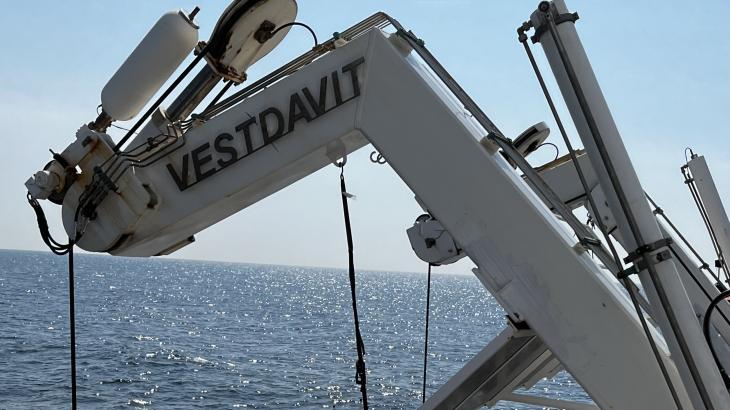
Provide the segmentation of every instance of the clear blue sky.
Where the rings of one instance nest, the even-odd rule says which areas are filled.
[[[711,247],[679,173],[686,145],[706,156],[721,193],[730,206],[730,142],[728,129],[730,85],[730,44],[722,18],[730,14],[730,3],[723,1],[682,2],[666,1],[571,1],[568,6],[581,14],[577,27],[644,186],[711,259]],[[200,7],[201,40],[207,38],[226,2],[180,0],[174,1],[15,2],[4,4],[0,24],[4,55],[0,62],[0,117],[3,147],[0,212],[0,248],[43,249],[32,210],[25,201],[24,181],[49,160],[48,147],[60,152],[72,139],[77,128],[94,118],[102,87],[161,14],[171,9]],[[506,134],[514,136],[535,122],[545,120],[555,131],[549,140],[558,143],[559,137],[522,49],[516,39],[515,29],[534,9],[538,1],[484,1],[319,1],[301,1],[298,19],[311,25],[323,40],[378,10],[386,11],[426,41],[427,46]],[[332,166],[197,235],[198,242],[177,253],[176,257],[248,262],[345,267],[346,259],[337,171]],[[367,160],[367,148],[352,157],[347,169],[349,190],[359,198],[351,203],[358,266],[386,270],[423,270],[424,266],[412,253],[404,231],[420,212],[407,189],[387,167],[376,167]],[[258,78],[312,46],[307,33],[295,27],[280,47],[249,71],[249,78]],[[57,207],[44,202],[54,233],[61,236]],[[442,270],[466,274],[471,264],[464,262]],[[534,164],[551,157],[550,151],[535,156]],[[535,50],[545,71],[549,70],[539,49]]]

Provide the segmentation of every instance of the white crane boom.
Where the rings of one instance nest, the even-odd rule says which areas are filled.
[[[196,233],[371,143],[413,192],[430,219],[420,220],[422,230],[409,231],[412,241],[429,230],[444,229],[451,238],[419,250],[445,264],[467,255],[476,265],[474,273],[505,310],[512,325],[426,403],[425,408],[469,408],[519,396],[513,390],[566,368],[601,408],[636,409],[681,407],[691,409],[705,400],[723,409],[716,366],[706,363],[705,347],[696,344],[695,322],[687,326],[694,350],[685,359],[706,371],[698,385],[688,383],[688,364],[669,353],[677,343],[666,344],[659,327],[648,326],[667,374],[663,375],[634,307],[616,278],[590,255],[589,249],[606,253],[599,245],[590,245],[568,208],[584,205],[585,190],[566,161],[541,170],[542,180],[494,125],[412,34],[405,32],[399,24],[382,13],[368,19],[224,101],[189,119],[173,118],[161,106],[122,153],[99,124],[110,119],[102,117],[79,130],[74,141],[48,167],[27,182],[32,197],[63,201],[63,222],[69,237],[86,250],[128,256],[167,255],[192,242]],[[185,117],[227,71],[235,80],[245,78],[245,66],[224,69],[206,54],[215,70],[207,67],[180,96],[174,111]],[[591,153],[579,156],[586,164],[591,191],[604,196],[610,179]],[[718,293],[703,275],[703,281],[672,284],[681,294],[686,286],[695,305],[689,316],[702,310],[702,298]],[[269,24],[248,20],[244,34],[231,37],[243,42],[255,40],[268,52],[264,37],[277,34]],[[617,237],[627,250],[637,244],[628,234],[626,217],[619,216]],[[571,23],[560,28],[572,42],[570,51],[577,60],[583,54]],[[554,68],[559,67],[555,46],[544,31],[543,43]],[[649,291],[648,314],[664,326],[664,314],[657,314],[655,295]],[[730,340],[730,324],[712,319],[723,340]],[[526,137],[533,143],[548,134],[544,124]],[[577,113],[578,102],[568,101],[582,132],[588,127]],[[611,118],[596,87],[599,111]],[[614,197],[602,214],[614,219]],[[258,19],[278,11],[260,6]],[[395,34],[381,30],[387,23],[396,26]],[[581,79],[592,84],[591,72],[582,72]],[[567,79],[558,74],[560,84],[568,94]],[[679,261],[689,259],[685,252],[677,247]],[[616,133],[613,149],[623,148]],[[513,166],[525,171],[526,182]],[[667,234],[657,228],[651,237]],[[657,226],[654,218],[643,226]],[[631,207],[644,209],[634,200]]]

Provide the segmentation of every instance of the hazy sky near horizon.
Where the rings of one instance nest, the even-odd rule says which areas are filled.
[[[645,188],[698,246],[706,258],[714,260],[707,236],[679,172],[687,145],[706,157],[723,199],[730,200],[730,134],[728,130],[730,85],[730,44],[721,18],[730,14],[730,3],[723,1],[683,2],[666,1],[568,1],[568,6],[579,13],[578,30]],[[170,9],[199,7],[200,39],[207,39],[226,2],[198,0],[136,1],[13,2],[4,5],[0,22],[0,35],[4,40],[4,56],[0,61],[0,119],[3,147],[0,212],[0,248],[44,250],[33,213],[25,199],[24,181],[49,160],[48,148],[61,152],[71,140],[80,125],[94,119],[102,87],[159,17]],[[322,40],[381,9],[425,40],[427,46],[507,136],[515,136],[535,122],[546,121],[553,130],[550,140],[566,151],[514,30],[536,7],[538,1],[438,1],[329,1],[300,1],[298,20],[310,24]],[[345,267],[347,262],[337,169],[329,167],[196,235],[197,242],[176,253],[174,257],[278,264]],[[387,166],[376,166],[367,161],[368,147],[351,156],[347,169],[349,191],[358,196],[351,204],[357,266],[367,269],[421,271],[426,267],[411,251],[405,230],[421,212],[411,193]],[[311,39],[304,29],[294,27],[283,43],[249,71],[249,78],[256,79],[310,48]],[[59,207],[43,202],[54,233],[61,238]],[[558,94],[539,46],[533,47],[556,98]],[[548,148],[530,160],[536,165],[552,158],[554,153]],[[464,274],[472,266],[468,261],[441,270]],[[563,120],[570,123],[568,113],[561,108]],[[574,145],[581,145],[571,126]]]

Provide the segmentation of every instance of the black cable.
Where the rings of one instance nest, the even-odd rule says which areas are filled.
[[[27,194],[27,199],[30,205],[33,209],[36,215],[38,225],[40,234],[43,241],[52,252],[57,255],[64,255],[68,253],[70,248],[73,245],[69,242],[68,244],[62,244],[56,241],[51,235],[49,231],[49,227],[43,210],[39,202],[28,193]]]
[[[364,358],[365,351],[364,344],[360,331],[359,318],[357,308],[356,283],[354,261],[353,242],[348,203],[348,197],[344,175],[344,167],[346,160],[336,164],[341,169],[340,176],[340,185],[344,218],[348,248],[348,268],[354,321],[357,355],[355,383],[359,385],[362,395],[363,408],[367,410],[368,406],[366,384],[366,377],[367,375]]]
[[[76,410],[77,406],[76,360],[75,314],[74,287],[74,261],[73,254],[74,240],[70,238],[67,244],[62,244],[53,239],[49,231],[46,217],[40,203],[27,192],[27,199],[36,214],[39,230],[43,241],[54,254],[59,255],[68,254],[69,295],[69,310],[71,361],[71,379],[72,409]],[[81,237],[77,231],[75,235],[77,239]],[[75,217],[74,224],[75,226],[77,221]]]
[[[74,274],[74,266],[73,249],[74,243],[71,239],[69,242],[68,258],[69,292],[69,312],[70,334],[71,366],[72,402],[72,409],[76,410],[77,406],[77,389],[76,366],[76,342],[75,319],[75,307]]]
[[[708,301],[712,301],[712,296],[706,291],[697,278],[692,272],[682,259],[673,246],[668,246],[673,256],[680,264],[685,271],[690,277],[696,285],[702,292],[704,294]],[[730,326],[730,319],[720,310],[719,312],[722,317],[726,323]]]
[[[219,92],[212,100],[208,105],[203,111],[204,112],[208,111],[210,109],[216,105],[217,103],[225,94],[234,83],[233,81],[228,81]]]
[[[432,265],[430,262],[428,265],[427,287],[426,300],[425,323],[424,351],[423,368],[423,378],[422,399],[422,403],[425,403],[426,397],[427,373],[428,342],[429,332],[430,301],[431,287],[431,277]]]
[[[603,223],[599,209],[594,199],[567,133],[538,66],[529,46],[524,30],[530,27],[526,22],[518,31],[520,41],[523,45],[550,109],[555,120],[580,180],[600,231],[606,242],[616,265],[620,269],[623,265],[620,257]],[[658,348],[649,328],[638,300],[633,288],[633,283],[626,277],[620,280],[626,289],[654,356],[676,406],[681,410],[682,406],[677,393]]]
[[[130,129],[116,125],[112,123],[109,124],[109,125],[115,128],[125,131],[130,131]],[[97,115],[101,114],[100,108],[102,107],[102,103],[97,106]],[[138,134],[136,131],[135,134]]]
[[[316,35],[312,28],[306,24],[299,22],[291,22],[282,25],[275,29],[271,34],[272,37],[278,33],[281,30],[287,27],[296,26],[301,26],[305,28],[309,31],[313,38],[314,42],[314,47],[316,47],[319,43]]]
[[[555,150],[556,152],[555,157],[553,160],[553,161],[557,160],[560,154],[560,151],[556,144],[549,142],[544,142],[536,147],[535,150],[536,150],[544,146],[552,146]]]
[[[730,297],[730,290],[726,290],[713,299],[706,311],[703,321],[703,331],[704,335],[713,357],[718,367],[726,387],[730,389],[730,378],[728,376],[717,355],[712,342],[710,332],[710,321],[712,312],[719,303],[729,297]]]

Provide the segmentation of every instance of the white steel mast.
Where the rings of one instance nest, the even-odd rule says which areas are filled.
[[[617,221],[618,229],[627,244],[630,259],[640,270],[639,277],[651,305],[651,314],[659,325],[696,408],[721,409],[730,408],[727,392],[712,357],[674,263],[668,256],[667,244],[647,202],[642,188],[574,25],[576,15],[569,13],[563,0],[541,3],[530,19],[538,34],[534,41],[540,41],[588,155],[593,164],[609,207]]]

